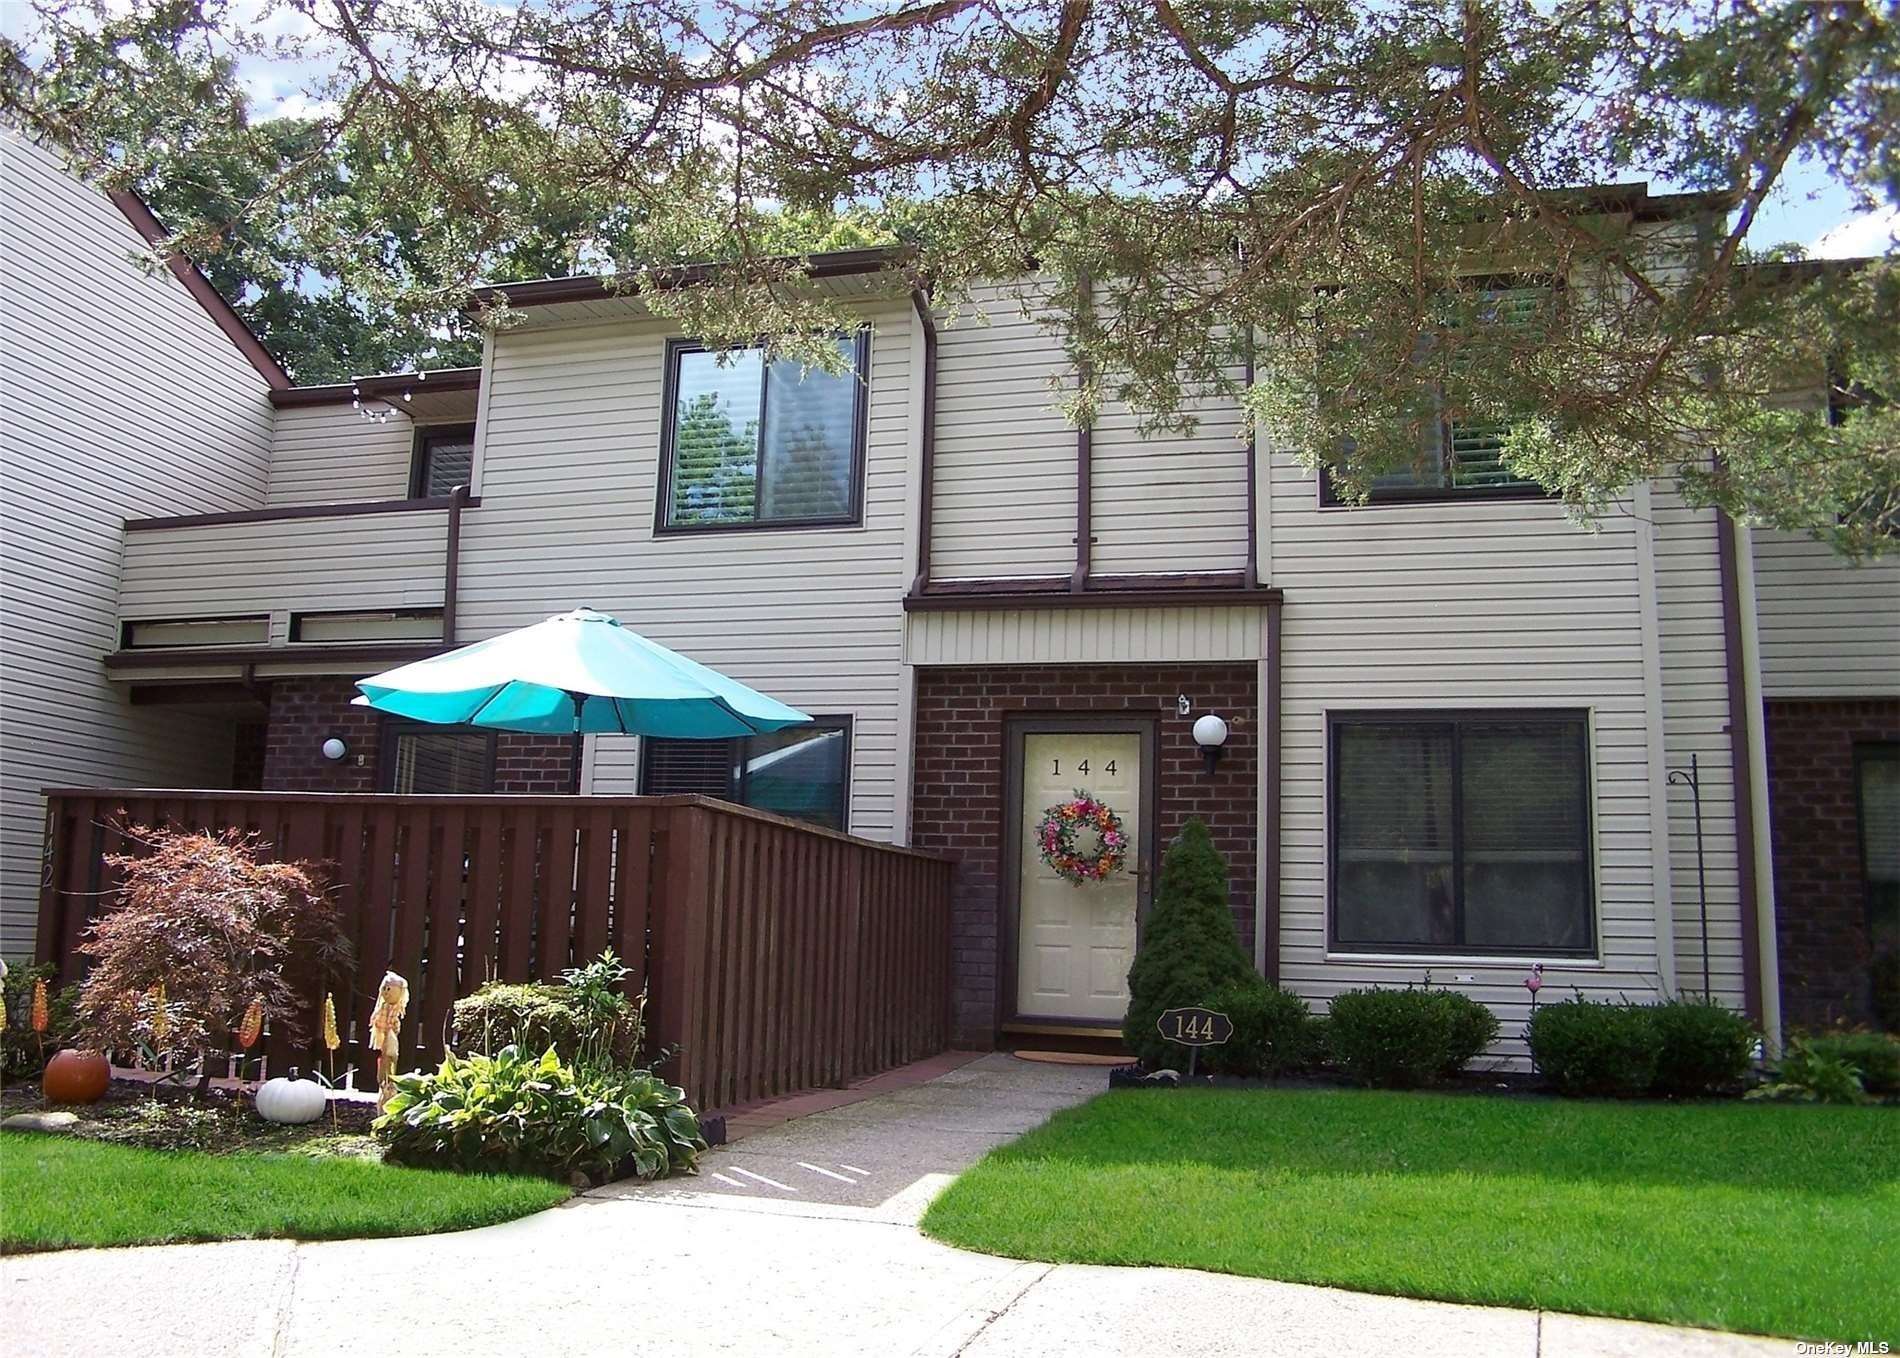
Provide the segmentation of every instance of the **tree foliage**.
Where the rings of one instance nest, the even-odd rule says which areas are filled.
[[[1195,391],[1233,388],[1251,360],[1250,416],[1355,497],[1444,419],[1502,429],[1505,464],[1557,491],[1580,516],[1602,513],[1640,477],[1678,477],[1695,498],[1866,552],[1896,540],[1896,293],[1890,259],[1856,270],[1760,270],[1754,223],[1792,164],[1816,165],[1872,206],[1900,201],[1900,50],[1892,7],[1844,0],[1397,0],[1369,7],[1342,0],[928,0],[559,0],[509,7],[478,0],[165,0],[126,16],[99,0],[38,0],[38,25],[12,48],[11,114],[63,145],[81,168],[149,191],[195,257],[232,256],[231,274],[264,293],[247,305],[289,336],[360,329],[349,358],[473,334],[456,310],[477,279],[588,269],[635,288],[685,260],[731,261],[708,286],[653,293],[649,304],[722,347],[768,335],[775,348],[836,370],[840,304],[807,287],[787,252],[886,240],[911,246],[896,268],[957,308],[980,280],[1045,271],[1076,372],[1060,399],[1078,420],[1114,400],[1175,424]],[[311,116],[293,129],[249,121],[241,71],[303,77]],[[1502,274],[1560,284],[1535,326],[1498,325],[1484,280]],[[1661,206],[1590,187],[1650,177],[1688,193]],[[1776,399],[1792,387],[1832,382],[1834,410]],[[334,283],[334,293],[290,276],[306,266]]]

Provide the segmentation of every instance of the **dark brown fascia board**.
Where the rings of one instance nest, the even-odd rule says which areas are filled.
[[[271,392],[271,402],[277,408],[345,403],[361,398],[379,399],[395,397],[420,387],[429,392],[479,390],[482,370],[477,366],[397,373],[367,375],[347,382],[293,387]]]
[[[453,495],[392,500],[290,506],[273,509],[236,511],[177,516],[126,519],[123,526],[127,532],[321,518],[339,518],[393,513],[453,509],[459,501]],[[480,506],[480,497],[465,496],[458,503],[465,507]]]
[[[1264,606],[1277,603],[1284,597],[1278,589],[1258,585],[1248,587],[1237,572],[1231,579],[1211,580],[1092,576],[1087,591],[1070,590],[1068,578],[986,581],[967,586],[939,582],[925,592],[907,595],[902,602],[905,612],[988,611],[1047,608]]]
[[[189,259],[175,251],[164,256],[167,267],[268,384],[273,393],[291,387],[292,379],[236,310]],[[141,198],[130,190],[109,190],[107,197],[147,243],[154,245],[166,239],[169,234]]]
[[[636,295],[642,289],[632,284],[620,286],[597,274],[484,285],[472,291],[468,310],[478,310],[502,300],[511,308],[608,299]],[[913,247],[898,245],[857,248],[781,258],[783,262],[800,266],[809,278],[825,278],[879,272],[914,256]],[[718,262],[705,262],[655,270],[660,290],[697,286],[728,265]]]
[[[347,643],[330,645],[300,644],[281,646],[158,648],[115,651],[104,655],[102,663],[111,668],[123,670],[161,669],[176,666],[295,664],[312,663],[362,665],[366,671],[428,658],[453,648],[439,643]]]

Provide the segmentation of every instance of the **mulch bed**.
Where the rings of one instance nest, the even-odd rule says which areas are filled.
[[[26,1112],[65,1111],[79,1119],[59,1132],[65,1136],[159,1149],[188,1149],[216,1153],[253,1152],[288,1152],[380,1158],[380,1148],[368,1134],[377,1112],[374,1102],[333,1100],[322,1119],[301,1125],[274,1124],[256,1114],[247,1091],[216,1086],[202,1093],[180,1085],[156,1084],[114,1078],[99,1101],[90,1105],[56,1105],[44,1103],[38,1082],[23,1082],[0,1090],[0,1117]]]

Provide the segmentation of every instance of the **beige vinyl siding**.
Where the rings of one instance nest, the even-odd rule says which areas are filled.
[[[906,659],[913,665],[1035,664],[1044,663],[1158,663],[1188,661],[1228,661],[1258,659],[1264,652],[1263,610],[1256,606],[1194,607],[1037,608],[1029,609],[917,612],[909,616]]]
[[[321,504],[400,499],[408,496],[415,426],[409,419],[395,415],[385,423],[368,419],[346,402],[342,404],[287,408],[277,413],[269,489],[270,508]]]
[[[464,517],[458,631],[473,640],[582,604],[602,609],[656,640],[813,714],[854,717],[851,829],[880,838],[892,833],[903,620],[905,504],[915,443],[909,421],[913,314],[902,299],[865,307],[872,324],[864,524],[847,527],[710,531],[656,536],[654,529],[666,325],[639,321],[503,333],[492,341],[492,374],[485,400],[481,506]],[[595,784],[624,785],[633,767],[630,747],[604,762]]]
[[[122,618],[200,618],[277,612],[281,621],[298,611],[331,612],[442,606],[447,511],[434,510],[136,530],[126,535],[120,602]]]
[[[1327,955],[1326,721],[1329,710],[1558,707],[1589,713],[1599,960],[1586,965],[1549,959],[1546,998],[1570,993],[1646,995],[1658,986],[1642,605],[1634,522],[1626,511],[1609,516],[1595,535],[1570,526],[1558,504],[1540,500],[1414,504],[1357,509],[1319,508],[1314,476],[1282,453],[1271,459],[1269,582],[1284,590],[1282,657],[1283,726],[1280,965],[1283,982],[1318,1003],[1353,986],[1417,984],[1426,973],[1493,1006],[1503,1021],[1500,1052],[1519,1056],[1526,995],[1521,984],[1530,959],[1412,958],[1390,961]]]
[[[1248,451],[1238,398],[1205,393],[1191,398],[1183,410],[1197,421],[1191,433],[1157,431],[1143,437],[1139,417],[1118,401],[1106,404],[1092,430],[1091,469],[1092,572],[1099,574],[1138,574],[1240,570],[1246,565]],[[1245,374],[1236,368],[1229,376],[1239,383]]]
[[[1039,287],[1031,281],[1018,288],[981,288],[971,309],[940,321],[930,573],[936,580],[1068,576],[1075,566],[1077,432],[1056,409],[1059,382],[1072,384],[1071,370],[1058,340],[1045,327]]]
[[[1669,769],[1687,771],[1692,753],[1697,759],[1701,790],[1704,861],[1707,872],[1711,990],[1715,999],[1737,1009],[1744,1007],[1739,889],[1736,849],[1734,773],[1728,734],[1728,694],[1716,517],[1713,510],[1688,508],[1673,488],[1658,486],[1652,502],[1656,550],[1666,754]],[[1702,940],[1699,911],[1694,802],[1687,786],[1668,786],[1669,830],[1676,963],[1679,991],[1698,996],[1703,993]]]
[[[1889,558],[1858,565],[1842,560],[1828,546],[1805,536],[1769,529],[1755,529],[1752,534],[1762,661],[1763,696],[1770,699],[1900,696],[1900,560]]]
[[[0,951],[15,958],[32,948],[43,815],[40,788],[56,784],[214,785],[230,776],[229,725],[174,709],[134,708],[107,680],[99,660],[115,647],[123,518],[258,508],[265,500],[272,425],[265,383],[172,274],[147,275],[130,261],[145,244],[109,201],[66,174],[53,154],[0,130],[0,438],[7,462],[0,504],[0,684],[6,693],[0,732]]]

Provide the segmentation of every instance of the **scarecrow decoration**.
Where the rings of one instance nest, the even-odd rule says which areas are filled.
[[[394,1081],[399,1053],[398,1036],[409,998],[409,984],[398,974],[388,970],[379,986],[378,997],[369,1021],[371,1049],[377,1053],[379,1109],[385,1106],[394,1092]]]

